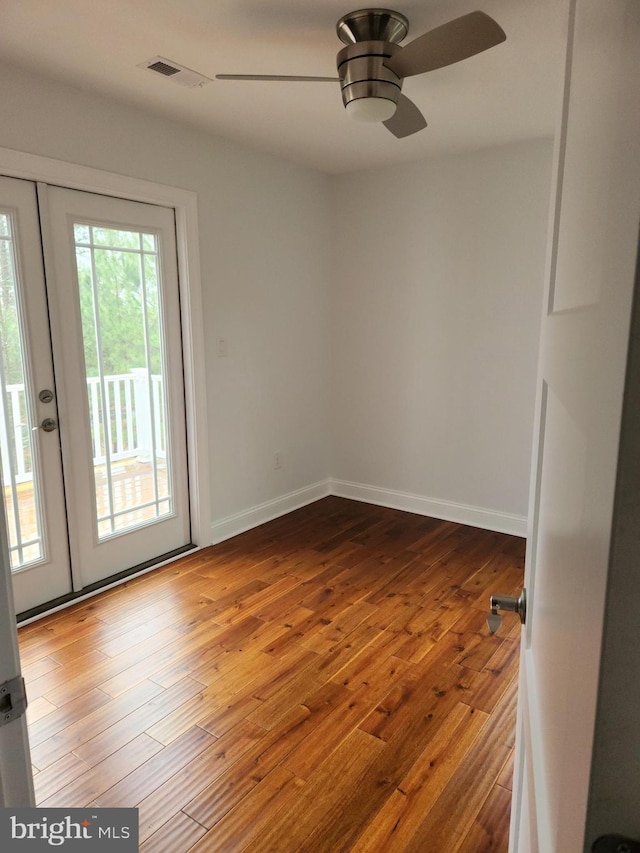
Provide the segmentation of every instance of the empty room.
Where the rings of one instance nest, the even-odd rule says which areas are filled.
[[[3,849],[20,849],[20,835],[63,817],[88,839],[115,815],[132,822],[121,840],[147,853],[218,851],[458,853],[599,853],[640,840],[638,751],[640,670],[633,639],[640,540],[638,406],[640,319],[635,298],[640,200],[640,13],[633,0],[409,0],[397,9],[350,9],[337,2],[161,0],[39,3],[4,0],[0,15],[0,456],[3,488],[0,656],[0,806],[26,810],[0,826]]]

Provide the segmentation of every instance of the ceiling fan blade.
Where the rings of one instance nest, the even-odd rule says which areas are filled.
[[[490,48],[506,40],[506,35],[500,26],[488,15],[480,11],[476,11],[455,19],[420,36],[383,63],[396,74],[403,78],[427,72],[458,62]]]
[[[228,74],[217,74],[215,79],[224,80],[266,81],[305,82],[339,82],[339,77],[304,76],[270,75],[250,75]]]
[[[398,138],[403,138],[413,134],[425,128],[427,123],[422,114],[415,104],[408,98],[401,93],[395,114],[389,119],[383,122],[385,126],[392,134]]]

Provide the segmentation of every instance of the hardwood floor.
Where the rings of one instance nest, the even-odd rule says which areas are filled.
[[[489,635],[485,623],[490,592],[515,594],[522,586],[524,542],[518,538],[331,497],[20,629],[20,647],[30,703],[28,717],[38,805],[55,806],[138,806],[142,852],[277,851],[281,853],[395,853],[476,853],[507,850],[520,624],[507,616],[497,636]]]

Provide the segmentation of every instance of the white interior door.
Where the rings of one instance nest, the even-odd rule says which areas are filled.
[[[189,507],[183,367],[174,215],[171,209],[55,187],[40,188],[41,205],[47,208],[47,264],[55,357],[64,386],[59,402],[72,566],[77,584],[85,587],[188,546],[191,541]]]
[[[546,309],[543,320],[539,376],[538,426],[527,568],[528,614],[523,640],[511,849],[520,853],[578,853],[584,848],[599,671],[629,327],[636,258],[640,204],[640,4],[635,0],[579,0],[571,3],[562,125],[557,141],[557,170]]]
[[[30,182],[2,177],[0,184],[0,442],[3,494],[8,534],[8,549],[17,613],[72,592],[59,436],[57,429],[46,431],[37,427],[46,419],[57,422],[57,408],[35,186]]]

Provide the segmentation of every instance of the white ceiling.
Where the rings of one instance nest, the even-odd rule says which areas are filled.
[[[403,140],[396,139],[381,125],[361,125],[345,116],[338,83],[212,82],[201,88],[186,89],[137,65],[158,55],[213,78],[218,73],[281,74],[335,76],[335,54],[343,46],[334,32],[337,19],[357,7],[342,0],[47,0],[1,0],[0,51],[1,58],[74,85],[90,89],[200,127],[215,134],[250,145],[333,174],[414,160],[438,153],[483,147],[548,135],[554,131],[561,66],[565,2],[561,0],[404,0],[393,7],[410,18],[411,28],[407,41],[457,16],[479,8],[494,17],[507,33],[507,42],[461,63],[406,80],[403,90],[420,108],[429,122],[428,129]]]

